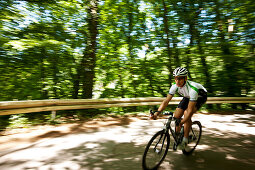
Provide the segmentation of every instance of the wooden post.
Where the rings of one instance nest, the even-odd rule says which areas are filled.
[[[55,111],[51,111],[51,120],[55,120],[56,116],[56,111],[54,110]]]

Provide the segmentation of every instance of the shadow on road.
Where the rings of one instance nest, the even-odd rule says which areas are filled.
[[[80,124],[69,129],[70,131],[57,136],[50,134],[54,138],[47,138],[46,140],[31,144],[27,147],[22,147],[11,152],[6,152],[0,159],[0,169],[90,169],[106,169],[117,170],[130,169],[135,170],[141,169],[141,161],[144,149],[151,136],[162,127],[162,119],[154,121],[129,118],[127,117],[117,121],[109,120],[110,124],[106,125],[107,121],[103,122],[91,122],[86,125]],[[237,170],[241,169],[252,170],[255,166],[255,158],[254,154],[255,148],[255,114],[227,114],[223,115],[219,114],[198,114],[193,117],[202,123],[203,127],[203,131],[202,138],[198,147],[192,155],[188,156],[183,155],[180,151],[174,152],[170,150],[160,169],[186,170],[184,169],[193,170],[200,169],[213,170],[217,169],[221,170]],[[92,131],[87,127],[91,126]]]
[[[185,169],[194,170],[198,169],[215,170],[215,169],[222,170],[227,170],[254,169],[255,165],[255,158],[254,154],[255,148],[255,114],[246,114],[242,115],[236,114],[221,115],[215,114],[211,115],[203,115],[201,114],[196,117],[201,121],[203,125],[203,129],[202,138],[199,145],[194,153],[190,156],[185,156],[179,153],[168,152],[168,155],[162,166],[162,169]]]

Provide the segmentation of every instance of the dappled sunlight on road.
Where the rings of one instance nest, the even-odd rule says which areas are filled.
[[[255,115],[249,114],[243,114],[223,115],[217,115],[211,114],[213,115],[207,114],[198,114],[194,116],[194,119],[198,118],[201,120],[202,120],[204,126],[208,131],[210,130],[218,135],[225,135],[224,133],[228,132],[229,133],[233,133],[233,135],[236,133],[246,135],[255,135]],[[225,137],[229,137],[228,135]]]
[[[29,143],[18,145],[12,148],[1,149],[0,156],[0,169],[51,169],[55,170],[64,169],[76,170],[81,169],[107,169],[111,170],[120,169],[128,169],[137,170],[141,169],[141,160],[146,144],[155,132],[162,129],[164,121],[163,119],[155,120],[149,120],[132,117],[126,117],[122,118],[111,118],[91,121],[69,125],[68,128],[60,128],[33,136]],[[159,169],[184,169],[194,170],[199,169],[224,169],[238,170],[244,167],[248,170],[254,168],[255,164],[254,154],[255,144],[255,114],[195,114],[193,120],[198,120],[202,123],[203,129],[202,138],[195,152],[190,156],[183,155],[181,151],[174,152],[170,149],[167,156]],[[44,139],[39,140],[40,137]]]
[[[203,129],[202,137],[200,143],[197,147],[196,151],[191,156],[185,157],[186,156],[177,157],[176,155],[169,153],[166,159],[173,169],[187,169],[191,170],[202,169],[207,169],[211,170],[218,169],[226,169],[237,170],[245,168],[246,169],[254,169],[255,163],[254,151],[255,149],[255,114],[235,114],[230,114],[226,115],[218,114],[195,114],[193,120],[198,120],[202,123]],[[163,169],[169,169],[168,166],[166,167],[162,165]]]
[[[110,122],[110,126],[104,126],[105,122],[96,124],[99,127],[89,129],[87,125],[93,125],[91,122],[84,125],[80,125],[79,130],[71,127],[69,129],[65,129],[66,134],[60,131],[61,136],[51,138],[47,138],[34,144],[15,148],[7,151],[5,154],[1,155],[0,164],[0,168],[9,169],[14,169],[18,167],[18,169],[27,168],[39,168],[37,167],[48,169],[52,168],[54,169],[65,168],[69,167],[71,169],[84,169],[85,167],[96,168],[110,168],[116,163],[115,169],[123,168],[128,165],[134,168],[140,167],[141,156],[144,149],[144,145],[150,138],[163,124],[160,120],[156,121],[141,120],[134,118],[135,120],[130,121],[129,123],[119,124]],[[83,133],[82,126],[86,127]],[[74,134],[71,132],[76,129]],[[47,134],[51,134],[48,131]],[[42,136],[46,135],[39,135]]]

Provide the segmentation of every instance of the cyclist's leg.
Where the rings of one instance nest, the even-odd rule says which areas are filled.
[[[184,137],[188,138],[190,129],[192,125],[192,121],[190,117],[189,121],[188,119],[187,122],[184,123]],[[185,118],[187,115],[187,110],[185,110],[184,115]],[[193,115],[197,110],[197,108],[195,108],[192,114]]]
[[[197,103],[194,110],[193,111],[192,115],[197,112],[197,109],[198,111],[205,102],[206,102],[207,98],[206,92],[205,95],[201,97],[198,98]],[[191,117],[190,120],[187,121],[184,125],[184,137],[188,138],[190,129],[191,129],[192,123]],[[184,116],[184,117],[187,116],[187,112],[185,109]]]
[[[179,119],[180,118],[183,116],[184,112],[187,108],[188,107],[189,99],[184,97],[183,98],[180,102],[177,108],[176,107],[176,111],[174,113],[174,117]],[[176,130],[176,132],[181,132],[179,131],[181,130],[179,126]]]
[[[177,108],[176,109],[175,114],[174,112],[174,117],[177,118],[181,118],[183,116],[184,112],[187,108],[188,107],[189,99],[185,97],[183,97],[183,98],[180,102]]]
[[[174,113],[174,117],[179,119],[180,118],[183,116],[184,112],[184,110],[180,108],[176,108],[176,111]],[[181,128],[179,126],[177,127],[176,128],[176,132],[180,132]]]
[[[184,110],[180,108],[176,108],[176,109],[174,113],[174,117],[179,119],[180,118],[183,116],[184,112]]]

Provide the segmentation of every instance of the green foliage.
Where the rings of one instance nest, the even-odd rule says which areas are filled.
[[[92,82],[93,98],[142,97],[165,96],[173,80],[171,71],[178,66],[186,66],[190,72],[190,79],[202,83],[209,90],[209,96],[254,96],[255,72],[254,41],[255,37],[254,28],[254,4],[252,0],[242,1],[204,1],[200,0],[186,1],[125,0],[121,1],[115,0],[93,0],[39,1],[0,1],[0,77],[1,101],[34,99],[67,98],[84,98],[84,89],[86,82]],[[92,43],[93,23],[97,26],[98,32],[96,39],[96,45],[90,49]],[[85,67],[91,62],[91,52],[95,51],[96,59],[94,67]],[[90,71],[95,72],[95,78],[88,75]],[[97,3],[98,10],[90,6]],[[113,108],[109,111],[126,111]],[[93,12],[98,14],[98,17],[92,18]],[[26,121],[25,117],[22,121]]]

